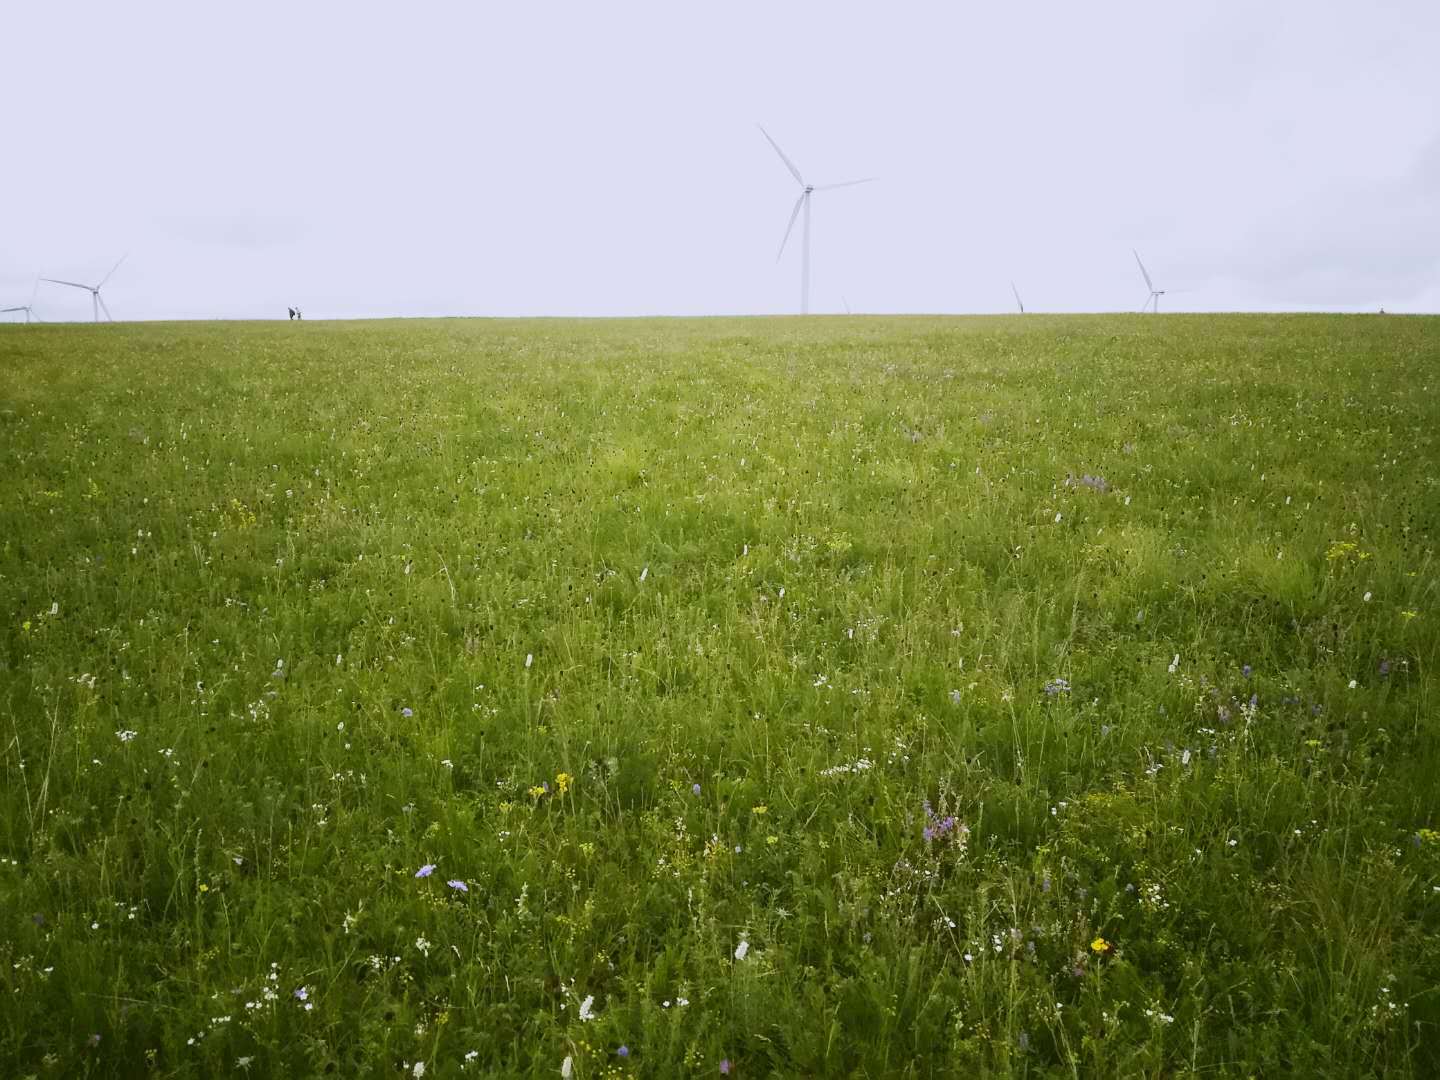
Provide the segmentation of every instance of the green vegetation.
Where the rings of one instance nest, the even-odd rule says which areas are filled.
[[[549,322],[463,321],[0,328],[0,725],[0,1058],[5,1076],[630,1075],[1434,1076],[1440,1069],[1440,765],[1435,673],[1440,632],[1440,321],[1375,317],[1078,317]]]

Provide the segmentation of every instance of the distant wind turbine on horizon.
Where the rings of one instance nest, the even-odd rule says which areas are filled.
[[[811,225],[810,202],[813,193],[873,182],[876,178],[872,177],[824,185],[808,185],[795,165],[762,126],[757,124],[765,137],[802,189],[792,211],[777,257],[779,263],[797,218],[803,210],[801,285],[801,314],[809,314],[810,268],[810,245]]]
[[[25,305],[9,307],[0,310],[0,314],[24,311],[26,317],[25,320],[28,325],[31,321],[44,322],[34,312],[34,303],[41,278],[37,275],[30,302]]]
[[[1158,314],[1158,303],[1159,297],[1165,295],[1166,290],[1157,290],[1154,286],[1150,276],[1136,250],[1132,249],[1132,253],[1135,257],[1149,292],[1145,303],[1139,311],[1143,313],[1153,304],[1154,312]]]
[[[97,285],[89,285],[65,280],[45,278],[40,279],[48,282],[88,290],[92,296],[92,307],[94,314],[94,322],[99,322],[100,310],[104,310],[107,320],[113,322],[113,317],[100,294],[100,290],[129,255],[124,255]]]
[[[1025,312],[1025,308],[1023,302],[1013,281],[1011,281],[1012,294],[1013,293],[1019,309],[1019,313],[1024,314]]]

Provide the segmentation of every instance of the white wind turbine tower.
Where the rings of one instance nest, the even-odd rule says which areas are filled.
[[[98,323],[100,311],[104,310],[107,320],[113,322],[113,317],[100,294],[100,290],[129,255],[122,257],[97,285],[93,286],[64,280],[44,278],[43,281],[84,289],[90,292],[92,296],[92,307],[94,314],[94,321]]]
[[[1158,303],[1159,297],[1165,295],[1166,290],[1157,290],[1137,252],[1132,248],[1133,253],[1149,291],[1146,301],[1140,310],[1142,314],[1153,302],[1154,312],[1158,314]]]
[[[1020,314],[1025,314],[1025,309],[1019,293],[1013,281],[1011,282],[1012,292],[1015,297]]]
[[[40,280],[41,279],[37,276],[31,299],[28,304],[0,309],[0,313],[11,313],[24,311],[26,317],[25,320],[28,325],[32,321],[41,322],[42,320],[34,312],[33,307]]]
[[[779,262],[794,226],[797,217],[804,211],[802,239],[801,296],[801,314],[809,314],[810,264],[810,242],[811,226],[810,201],[812,193],[872,182],[877,178],[867,178],[819,186],[807,184],[797,168],[763,127],[757,125],[802,189],[793,209],[777,258]]]

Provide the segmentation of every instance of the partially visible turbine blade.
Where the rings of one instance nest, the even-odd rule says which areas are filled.
[[[1013,281],[1012,280],[1011,285],[1020,313],[1025,313],[1023,302]]]
[[[1153,292],[1154,288],[1153,283],[1137,252],[1132,249],[1132,251],[1140,268],[1148,289]]]
[[[112,269],[95,287],[97,289],[101,287],[105,284],[128,256],[127,252],[117,262]]]
[[[783,255],[784,250],[806,197],[804,193],[802,193],[795,204],[777,255],[777,264]]]
[[[10,308],[0,309],[0,313],[8,313],[21,311],[27,309],[23,307],[8,307]]]
[[[93,294],[99,305],[106,315],[107,321],[114,322],[113,316],[104,301],[98,290]]]
[[[35,300],[38,294],[38,286],[41,280],[40,275],[37,274],[34,286],[32,290],[32,296],[30,301],[30,305],[33,306]]]
[[[794,164],[784,153],[775,141],[762,126],[757,124],[760,129],[767,140],[772,146],[793,176],[802,187],[806,185],[798,169]]]
[[[73,287],[81,288],[90,291],[92,287],[79,283],[57,279],[42,278],[43,281],[60,284]]]
[[[879,178],[872,177],[831,184],[817,186],[812,190],[819,191],[824,191],[873,182],[876,182]]]

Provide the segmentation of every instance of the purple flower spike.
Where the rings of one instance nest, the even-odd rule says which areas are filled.
[[[691,790],[693,795],[699,797],[701,794],[702,789],[700,783],[693,783]]]
[[[448,880],[447,885],[454,890],[464,893],[468,893],[468,886],[463,880]]]
[[[414,874],[415,878],[427,878],[433,873],[436,868],[436,864],[425,864]]]
[[[719,1063],[719,1070],[722,1075],[729,1075],[731,1072],[733,1067],[730,1059],[726,1058]]]
[[[1242,676],[1247,679],[1251,677],[1252,673],[1252,669],[1251,665],[1247,664],[1242,667]]]

